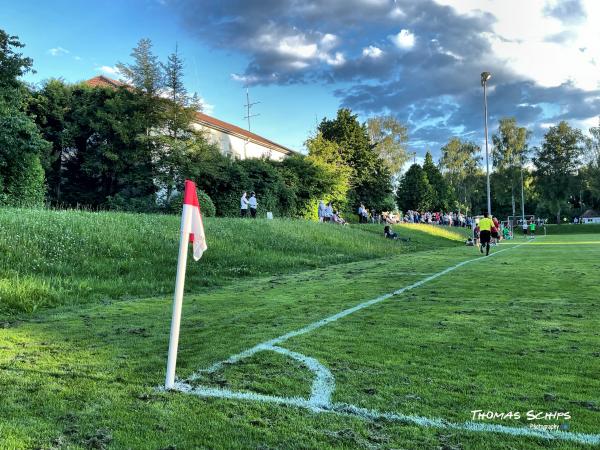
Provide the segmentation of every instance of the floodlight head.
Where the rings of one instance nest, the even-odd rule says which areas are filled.
[[[492,74],[489,72],[482,72],[481,75],[481,84],[483,87],[490,78],[491,78]]]

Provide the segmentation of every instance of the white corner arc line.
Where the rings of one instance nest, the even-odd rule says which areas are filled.
[[[175,389],[180,392],[206,398],[216,398],[229,400],[256,401],[307,409],[317,413],[331,413],[368,420],[383,420],[415,425],[429,428],[448,429],[471,432],[480,432],[497,433],[515,436],[522,436],[532,438],[567,441],[590,445],[600,445],[600,435],[562,431],[537,430],[533,428],[467,421],[463,422],[452,422],[439,418],[430,418],[414,415],[407,415],[399,413],[382,412],[343,403],[333,403],[325,407],[320,407],[314,404],[309,400],[298,397],[287,397],[275,396],[250,392],[242,392],[219,388],[205,387],[195,387],[183,382],[175,382]]]
[[[372,420],[381,419],[391,421],[414,424],[420,426],[476,432],[490,432],[551,440],[560,440],[595,445],[600,444],[600,435],[560,431],[539,430],[523,427],[512,427],[496,424],[470,422],[455,423],[439,418],[432,418],[371,410],[353,405],[340,403],[331,403],[331,395],[335,387],[334,377],[329,370],[315,359],[283,348],[277,345],[293,337],[305,334],[353,313],[422,285],[472,262],[486,260],[485,256],[463,261],[442,271],[425,278],[410,285],[347,309],[326,318],[257,345],[197,372],[184,381],[176,381],[174,390],[203,397],[264,402],[309,409],[314,412],[326,412]],[[202,372],[213,372],[228,364],[233,364],[260,351],[276,351],[299,361],[315,373],[310,399],[295,397],[284,397],[261,394],[253,392],[242,392],[204,386],[194,387],[188,383],[199,378]],[[530,242],[526,242],[492,253],[491,256],[525,245]]]

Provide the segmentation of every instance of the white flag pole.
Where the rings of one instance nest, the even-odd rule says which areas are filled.
[[[190,205],[184,204],[182,213],[180,242],[176,277],[176,281],[174,297],[168,356],[167,369],[165,385],[166,390],[174,388],[177,355],[180,325],[185,278],[188,251],[189,237],[191,226],[191,212],[192,208]]]

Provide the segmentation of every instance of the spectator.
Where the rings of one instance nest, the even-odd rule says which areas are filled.
[[[400,238],[397,233],[393,232],[388,224],[384,228],[384,237],[388,239],[396,240],[397,239],[401,240],[405,242],[409,242],[411,238]]]
[[[335,223],[342,225],[346,225],[348,223],[339,215],[339,211],[335,211],[332,216],[332,222]]]
[[[247,196],[247,192],[243,192],[243,194],[240,200],[240,213],[241,217],[246,217],[248,212],[249,200],[248,202]]]
[[[333,209],[332,204],[330,201],[325,208],[324,213],[323,221],[327,222],[331,222],[332,221],[333,213]]]
[[[364,205],[364,204],[361,203],[358,209],[358,213],[359,223],[367,223],[368,213]]]
[[[251,196],[248,202],[250,210],[250,214],[252,218],[256,218],[257,210],[257,201],[256,197],[255,192],[251,192]]]
[[[325,211],[326,207],[323,201],[324,200],[320,200],[318,207],[318,216],[319,222],[323,222],[324,221]]]

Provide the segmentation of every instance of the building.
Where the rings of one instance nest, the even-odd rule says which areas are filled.
[[[233,157],[241,159],[254,158],[266,158],[279,161],[290,155],[295,153],[295,151],[274,142],[256,134],[229,123],[220,120],[199,112],[196,115],[195,127],[207,132],[209,140],[219,146],[223,154],[230,155]]]
[[[600,212],[596,211],[590,209],[590,210],[585,211],[581,218],[581,223],[585,224],[589,224],[596,223],[600,224]]]
[[[295,154],[295,151],[235,125],[210,116],[197,111],[194,126],[197,129],[206,132],[207,139],[218,146],[223,154],[231,156],[238,159],[257,158],[267,158],[273,160],[279,161],[290,155]],[[127,85],[124,83],[101,75],[85,81],[87,85],[94,87],[107,87],[116,88]]]

